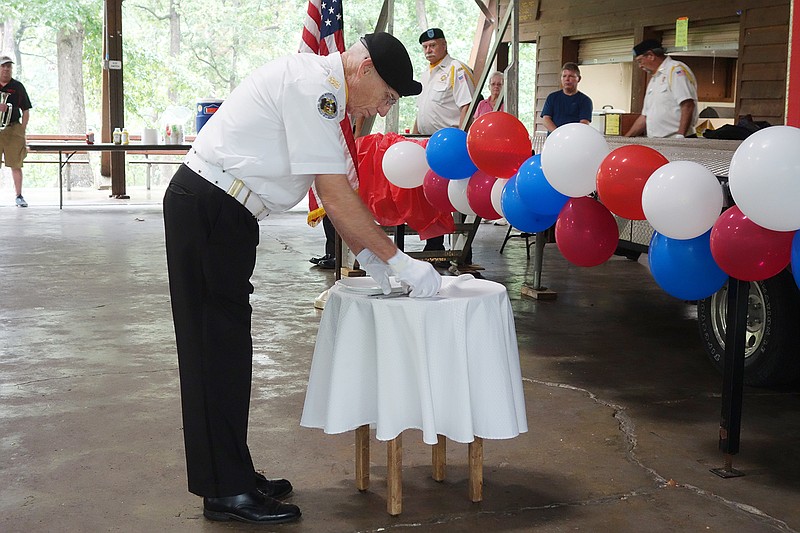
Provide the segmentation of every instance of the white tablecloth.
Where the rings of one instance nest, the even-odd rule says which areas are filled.
[[[513,315],[505,288],[499,284],[465,275],[458,277],[444,277],[439,296],[428,299],[404,297],[385,298],[355,294],[339,286],[331,288],[322,317],[314,353],[301,423],[305,427],[320,428],[331,434],[349,431],[367,423],[375,427],[378,440],[389,441],[408,428],[422,429],[424,443],[436,444],[438,433],[460,443],[472,442],[476,436],[488,439],[507,439],[528,431]]]

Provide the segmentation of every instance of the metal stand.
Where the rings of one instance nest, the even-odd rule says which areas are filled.
[[[537,232],[534,244],[534,258],[533,285],[524,284],[521,290],[522,295],[541,300],[555,300],[557,297],[557,293],[541,285],[541,279],[544,249],[547,238],[547,231]]]
[[[719,433],[719,448],[724,454],[725,465],[721,468],[711,469],[712,473],[724,478],[739,477],[746,474],[732,467],[732,456],[739,452],[743,396],[745,338],[749,293],[749,282],[731,278],[728,283],[726,336],[725,345],[721,417]]]

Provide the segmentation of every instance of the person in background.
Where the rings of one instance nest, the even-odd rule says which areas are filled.
[[[549,94],[546,100],[540,115],[547,130],[548,134],[564,124],[577,123],[590,124],[592,117],[593,106],[592,101],[588,96],[578,90],[578,85],[581,79],[581,75],[578,65],[568,61],[562,67],[560,80],[562,89]]]
[[[294,490],[287,479],[269,479],[256,472],[247,441],[253,354],[250,296],[260,230],[258,222],[272,212],[284,212],[302,200],[312,183],[335,227],[365,270],[387,294],[391,292],[390,274],[410,289],[410,297],[432,297],[441,286],[441,277],[429,263],[415,260],[396,248],[348,183],[345,140],[340,124],[347,119],[386,114],[400,97],[419,94],[422,85],[413,80],[413,67],[405,47],[392,35],[380,32],[366,35],[342,54],[294,54],[266,63],[241,83],[198,134],[189,152],[168,186],[163,203],[169,285],[178,354],[184,437],[189,491],[203,497],[203,515],[210,520],[273,524],[297,520],[302,515],[299,507],[279,501]]]
[[[326,239],[325,246],[325,254],[321,257],[314,257],[309,260],[311,263],[324,269],[331,269],[335,268],[335,229],[328,216],[323,216],[322,223]]]
[[[467,65],[449,55],[445,36],[441,28],[431,28],[422,33],[419,38],[426,59],[429,63],[429,68],[421,75],[422,91],[416,100],[418,110],[412,134],[432,135],[441,129],[449,127],[461,128],[464,124],[475,88],[472,70]],[[426,251],[444,250],[444,236],[427,239],[424,249]]]
[[[478,103],[474,115],[474,119],[486,113],[493,111],[503,89],[504,81],[504,76],[502,72],[496,71],[491,74],[489,81],[489,85],[490,93],[488,98]],[[501,104],[498,110],[503,112],[504,108],[504,104]]]
[[[12,77],[14,61],[8,54],[0,54],[0,92],[8,94],[6,104],[0,104],[0,113],[5,113],[11,104],[11,112],[9,124],[0,131],[0,154],[3,160],[3,164],[11,169],[16,196],[15,200],[17,207],[27,207],[28,205],[22,194],[23,162],[27,154],[26,145],[26,130],[32,106],[27,92],[23,84]]]
[[[473,117],[477,118],[486,113],[494,111],[495,106],[502,92],[504,84],[504,77],[503,73],[499,71],[494,71],[489,78],[489,83],[490,93],[488,98],[479,102]],[[482,223],[493,223],[498,226],[507,226],[507,221],[502,217],[496,221],[487,220],[483,220]],[[499,111],[504,111],[504,104],[500,105]]]
[[[691,70],[683,63],[665,55],[665,51],[660,41],[648,39],[636,45],[633,50],[634,60],[642,70],[651,75],[646,91],[642,113],[626,133],[627,137],[645,135],[649,137],[696,137],[695,130],[698,118],[697,95],[697,81]]]

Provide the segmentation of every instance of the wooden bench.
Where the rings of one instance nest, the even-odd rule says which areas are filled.
[[[147,150],[138,150],[132,149],[125,152],[130,155],[142,155],[145,160],[133,160],[128,162],[131,164],[142,164],[146,165],[146,189],[151,190],[152,172],[152,165],[181,165],[186,152],[181,150],[169,151],[160,151],[156,152]],[[132,135],[130,138],[131,142],[138,142],[142,139],[140,135]],[[186,143],[190,143],[194,141],[195,136],[186,136]],[[157,156],[167,156],[173,159],[150,158]],[[180,158],[175,159],[176,155]]]
[[[86,140],[86,135],[74,134],[26,134],[26,142],[82,142]],[[66,185],[67,191],[71,191],[71,165],[76,164],[89,164],[88,157],[85,159],[68,160],[64,166],[66,179]],[[27,156],[24,162],[27,164],[61,164],[57,158],[51,158],[41,155],[42,158],[31,159]],[[88,156],[88,152],[76,152],[76,154],[84,155]]]
[[[155,151],[130,149],[126,151],[127,154],[144,156],[144,160],[135,159],[127,162],[134,165],[142,164],[146,165],[146,189],[151,190],[152,174],[152,165],[179,165],[185,155],[185,151],[179,150],[172,151],[168,150]],[[85,142],[87,136],[80,134],[27,134],[27,143],[36,142]],[[87,159],[70,159],[64,163],[65,173],[66,190],[71,191],[71,164],[89,164],[88,156]],[[52,158],[25,159],[25,163],[38,164],[60,164],[59,160]],[[130,143],[136,143],[141,141],[141,135],[129,135]],[[186,136],[186,143],[192,143],[196,136]],[[88,155],[87,151],[75,151],[74,155]],[[153,158],[157,156],[169,156],[174,159]]]

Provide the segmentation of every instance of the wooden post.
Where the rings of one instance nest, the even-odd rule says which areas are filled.
[[[355,450],[356,454],[355,461],[356,486],[359,491],[366,491],[369,487],[370,447],[369,436],[369,425],[362,425],[355,430]]]
[[[441,482],[445,479],[446,457],[446,438],[442,435],[438,435],[437,444],[432,446],[432,477],[436,482]]]
[[[478,502],[482,501],[482,490],[483,478],[482,474],[483,456],[483,439],[476,436],[473,441],[468,445],[469,461],[469,497],[472,502]]]
[[[122,57],[122,0],[107,0],[104,5],[104,24],[106,31],[104,42],[105,46],[104,69],[104,79],[108,82],[102,86],[108,90],[108,96],[103,95],[103,102],[108,104],[108,124],[103,123],[103,131],[113,131],[114,127],[124,128],[124,103]],[[125,153],[120,151],[110,153],[111,196],[115,198],[129,198],[126,194],[125,173]]]
[[[402,511],[402,434],[399,435],[387,443],[387,511],[390,515],[395,516],[399,515]]]

